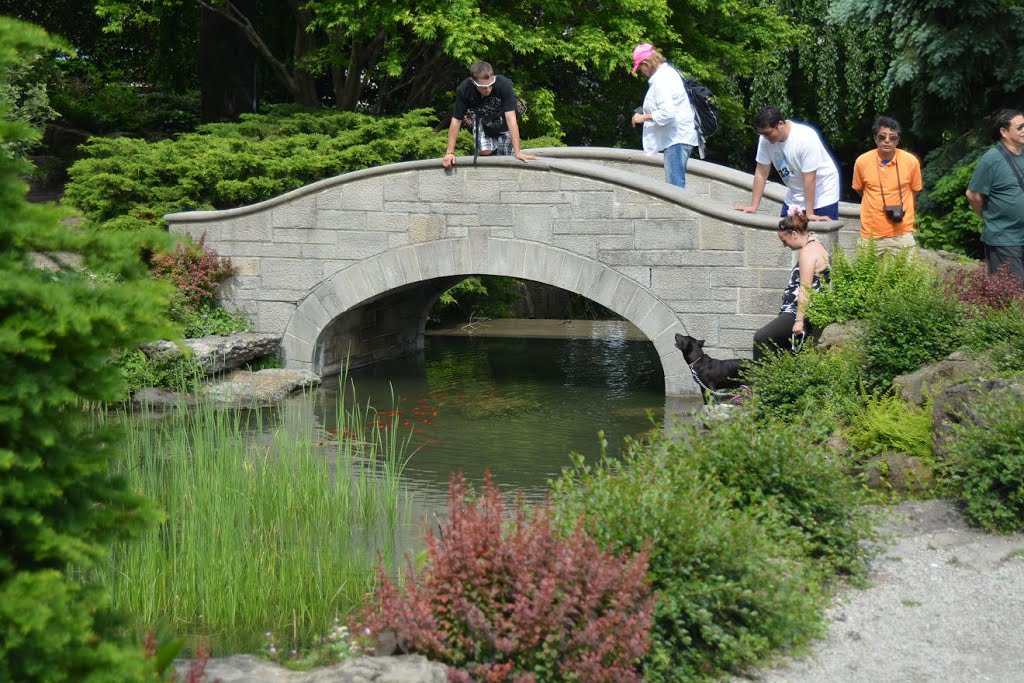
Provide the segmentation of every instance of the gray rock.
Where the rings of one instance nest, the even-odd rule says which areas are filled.
[[[983,262],[965,258],[964,256],[943,250],[932,250],[920,249],[917,256],[934,266],[942,279],[958,272],[970,273],[983,266]]]
[[[205,681],[219,680],[223,683],[444,683],[448,680],[447,669],[443,664],[432,662],[419,655],[411,655],[392,657],[362,657],[349,660],[335,666],[319,668],[304,672],[293,671],[251,655],[235,655],[230,657],[211,659],[205,669]],[[190,661],[179,660],[174,663],[180,675],[185,676],[189,672]]]
[[[907,494],[921,493],[930,489],[934,481],[934,474],[931,467],[921,458],[894,451],[890,451],[870,459],[865,468],[866,486],[876,489],[884,489]]]
[[[825,327],[817,341],[817,347],[822,351],[834,348],[844,348],[858,345],[863,338],[867,327],[863,321],[852,320],[841,323],[834,323]]]
[[[170,341],[162,340],[144,344],[139,347],[149,359],[162,359],[176,356],[189,351],[193,353],[198,364],[209,376],[236,369],[253,360],[279,354],[281,337],[276,335],[247,332],[242,332],[223,336],[216,335],[184,340],[180,345]]]
[[[307,370],[267,369],[256,372],[237,370],[225,378],[206,385],[202,390],[204,395],[218,404],[245,407],[272,405],[288,398],[293,392],[320,383],[320,377]]]
[[[139,390],[132,395],[133,409],[149,409],[164,410],[187,407],[194,405],[194,398],[191,394],[174,392],[166,389],[152,387],[148,387]]]
[[[985,359],[973,358],[962,352],[955,352],[944,360],[923,366],[913,372],[898,376],[893,381],[893,385],[902,399],[916,405],[924,405],[929,398],[933,398],[947,388],[982,375],[990,367]]]
[[[1024,382],[1018,380],[998,379],[994,380],[959,384],[948,388],[937,396],[932,406],[932,434],[933,452],[937,460],[943,460],[947,457],[950,443],[956,436],[957,428],[961,425],[984,425],[985,416],[978,410],[979,401],[995,396],[997,400],[1024,401]]]

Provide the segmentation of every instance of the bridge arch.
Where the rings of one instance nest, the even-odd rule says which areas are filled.
[[[769,187],[761,214],[742,214],[731,207],[749,199],[751,175],[696,160],[691,161],[685,190],[664,183],[658,160],[631,150],[554,148],[541,150],[542,158],[527,165],[508,157],[460,159],[454,171],[444,172],[437,160],[405,162],[363,170],[320,181],[257,204],[224,211],[190,212],[166,216],[172,232],[205,235],[207,245],[233,260],[239,272],[221,289],[225,302],[253,318],[257,331],[283,334],[282,350],[287,367],[320,369],[337,321],[358,319],[364,333],[376,324],[377,339],[389,338],[366,356],[421,347],[425,309],[441,288],[473,274],[503,275],[549,284],[590,298],[636,324],[655,345],[664,366],[667,396],[694,393],[696,389],[672,340],[678,330],[709,340],[708,347],[718,356],[748,356],[753,331],[772,317],[794,258],[779,246],[775,233],[781,190]],[[842,222],[814,225],[830,243],[838,241]]]
[[[493,237],[482,230],[473,230],[466,239],[443,240],[406,246],[377,255],[336,273],[311,292],[299,303],[284,332],[283,349],[287,365],[319,370],[322,365],[323,334],[330,324],[348,311],[397,290],[428,281],[453,282],[470,275],[496,275],[544,283],[581,295],[606,307],[638,327],[654,345],[663,364],[667,395],[691,393],[692,378],[681,355],[673,344],[675,332],[687,333],[686,326],[672,309],[646,289],[610,267],[595,260],[541,243],[527,243]],[[408,322],[420,346],[428,308],[438,292],[416,300]]]

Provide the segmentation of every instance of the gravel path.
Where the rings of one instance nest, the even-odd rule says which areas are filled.
[[[758,670],[734,681],[803,682],[860,682],[977,681],[1024,682],[1024,535],[998,536],[970,529],[960,514],[946,501],[910,501],[895,507],[886,526],[894,535],[885,551],[873,562],[868,589],[845,589],[829,611],[829,636],[813,644],[809,655],[781,659],[774,667]]]

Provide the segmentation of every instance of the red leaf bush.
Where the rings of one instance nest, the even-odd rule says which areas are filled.
[[[185,298],[192,306],[210,305],[216,302],[218,284],[234,274],[235,270],[229,258],[219,256],[215,251],[204,246],[205,232],[194,244],[179,243],[172,252],[157,255],[152,259],[151,272],[158,277],[169,280]]]
[[[978,309],[1004,310],[1012,306],[1024,306],[1024,289],[1019,281],[1009,271],[1004,263],[997,272],[989,274],[986,268],[980,267],[968,272],[961,270],[957,271],[948,278],[946,284],[947,293],[955,297],[966,306]]]
[[[654,602],[647,579],[648,555],[646,549],[631,557],[619,557],[603,552],[579,525],[568,539],[556,532],[547,506],[528,511],[522,504],[506,519],[503,495],[488,474],[479,500],[469,501],[464,477],[458,473],[451,478],[447,521],[436,536],[427,532],[427,563],[418,577],[410,564],[410,578],[401,592],[382,570],[377,604],[364,612],[364,633],[371,636],[392,632],[400,652],[418,653],[449,665],[452,681],[641,681],[638,663],[649,648]]]

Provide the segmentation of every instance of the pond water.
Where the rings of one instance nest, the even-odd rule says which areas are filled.
[[[599,432],[604,431],[610,456],[619,454],[624,436],[642,434],[664,418],[666,409],[663,372],[653,345],[631,324],[618,321],[503,320],[482,322],[428,335],[425,350],[418,355],[351,371],[348,375],[359,402],[375,406],[388,421],[396,410],[400,429],[412,431],[412,453],[404,472],[404,482],[411,498],[413,519],[418,526],[424,515],[443,508],[450,474],[461,470],[472,483],[482,481],[488,469],[501,487],[533,501],[546,495],[548,481],[570,463],[569,452],[579,452],[592,461],[600,456]],[[329,377],[324,384],[319,414],[326,428],[331,429],[338,395],[338,383]]]

